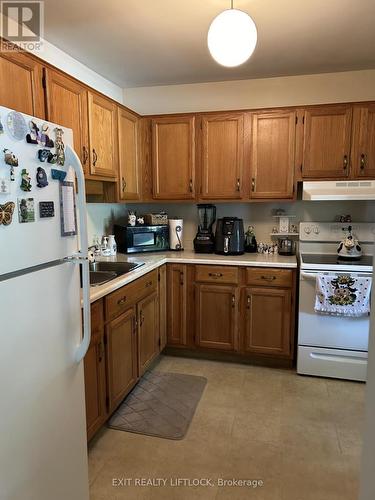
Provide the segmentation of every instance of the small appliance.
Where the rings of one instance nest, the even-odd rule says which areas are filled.
[[[257,251],[257,243],[254,231],[254,227],[252,226],[248,226],[248,229],[245,234],[245,252],[252,253],[256,253]]]
[[[344,240],[339,244],[337,251],[339,259],[352,260],[357,260],[361,259],[362,255],[362,249],[356,236],[352,234],[352,227],[350,224],[347,228],[343,228],[343,231],[347,231],[348,233]]]
[[[178,251],[183,250],[183,219],[175,218],[170,218],[168,222],[169,222],[169,245],[171,250],[176,250]]]
[[[225,217],[217,220],[215,238],[215,253],[227,255],[240,255],[244,253],[244,231],[243,220],[236,217]]]
[[[212,204],[198,204],[198,219],[199,217],[198,231],[194,240],[194,248],[195,252],[200,253],[213,253],[215,249],[215,241],[213,231],[212,232],[213,225],[216,219],[216,206]]]
[[[123,253],[150,252],[168,250],[169,248],[169,230],[168,225],[152,225],[148,226],[144,225],[133,226],[123,225],[114,225],[114,234],[118,250]]]
[[[279,238],[278,241],[278,253],[281,255],[287,256],[291,256],[296,254],[296,242],[287,237],[283,237],[285,238]]]

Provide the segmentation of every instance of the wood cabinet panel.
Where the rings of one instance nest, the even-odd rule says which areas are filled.
[[[309,109],[305,111],[304,118],[304,142],[302,176],[304,178],[346,178],[349,174],[352,115],[352,108],[348,105],[341,105],[339,106],[323,106]]]
[[[292,287],[293,281],[293,271],[288,269],[268,268],[246,268],[246,285],[264,286],[287,287]]]
[[[201,189],[200,197],[204,199],[239,199],[242,195],[242,176],[244,156],[244,114],[227,114],[202,116],[202,132]]]
[[[89,153],[87,109],[87,88],[63,74],[49,68],[45,68],[46,84],[47,118],[50,121],[72,129],[73,131],[74,149],[79,156],[85,173],[88,173],[89,167]]]
[[[153,176],[153,197],[157,199],[194,199],[195,195],[195,117],[190,115],[175,117],[163,117],[152,120],[152,154]]]
[[[251,188],[250,197],[256,199],[284,199],[293,198],[293,187],[295,160],[296,122],[296,111],[278,111],[280,112],[260,113],[252,114],[251,137]]]
[[[118,171],[118,148],[117,125],[117,107],[113,102],[98,94],[88,91],[88,108],[90,151],[90,174],[94,176],[101,176],[116,179]]]
[[[291,349],[290,341],[291,337],[291,326],[292,298],[290,290],[263,287],[245,288],[246,316],[246,326],[244,338],[244,348],[245,352],[249,352],[263,354],[286,356],[290,355]]]
[[[169,264],[167,267],[167,301],[168,305],[167,316],[167,343],[173,345],[180,345],[182,346],[187,344],[187,266],[183,264]]]
[[[226,350],[238,350],[238,345],[237,323],[238,319],[238,288],[233,286],[206,284],[196,284],[196,319],[197,323],[196,342],[199,347]]]
[[[158,288],[159,302],[159,325],[160,347],[160,352],[164,349],[167,343],[167,268],[165,264],[158,269],[159,275],[159,284]]]
[[[119,317],[109,323],[106,327],[106,350],[107,372],[107,381],[109,404],[109,411],[112,412],[135,384],[137,380],[137,353],[136,330],[136,314],[135,307],[132,307]]]
[[[158,296],[156,292],[154,292],[138,303],[137,307],[138,323],[138,366],[139,376],[142,376],[159,352],[159,334],[158,321],[159,317],[158,312]]]
[[[138,139],[138,118],[119,106],[118,111],[118,133],[119,155],[119,200],[139,200],[141,195],[140,188],[140,182],[141,180],[139,162]]]
[[[353,119],[353,131],[352,154],[352,176],[355,178],[368,178],[375,179],[375,103],[354,108]]]
[[[42,65],[25,53],[17,52],[2,52],[0,55],[0,73],[1,77],[0,94],[0,105],[11,108],[24,113],[41,118],[45,118],[44,92],[42,82],[43,75]]]
[[[205,265],[199,265],[195,267],[196,275],[196,281],[210,282],[214,282],[228,284],[234,284],[238,283],[239,279],[239,268],[234,266],[227,266]]]

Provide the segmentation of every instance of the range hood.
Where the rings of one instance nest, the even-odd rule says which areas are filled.
[[[319,181],[303,182],[302,191],[302,200],[318,201],[327,200],[375,200],[375,180],[364,180],[362,181]]]

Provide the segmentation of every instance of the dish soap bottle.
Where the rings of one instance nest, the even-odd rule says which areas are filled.
[[[252,253],[256,253],[257,251],[257,243],[254,232],[254,227],[252,226],[248,226],[248,228],[245,234],[245,252]]]

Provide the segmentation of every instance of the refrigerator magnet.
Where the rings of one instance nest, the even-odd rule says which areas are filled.
[[[27,125],[24,117],[21,113],[14,111],[10,111],[7,116],[7,126],[9,133],[13,139],[19,141],[23,140],[27,132]]]
[[[35,220],[34,198],[18,198],[18,208],[19,222],[21,223],[25,223],[34,222]]]
[[[49,183],[48,183],[46,171],[41,167],[39,167],[38,166],[36,175],[37,187],[42,188],[46,187]]]
[[[1,136],[4,132],[4,128],[1,120],[1,116],[0,119],[0,134]]]
[[[63,182],[66,176],[66,172],[61,170],[55,169],[51,169],[51,173],[52,179],[57,180],[58,180],[61,182]]]
[[[64,181],[60,183],[60,198],[61,234],[62,237],[69,236],[73,236],[77,234],[77,223],[76,212],[75,193],[75,189],[74,182],[68,181]]]
[[[22,169],[21,174],[21,184],[20,186],[21,190],[25,191],[26,192],[30,192],[32,187],[31,183],[31,179],[30,175],[27,171],[26,169]]]
[[[56,127],[54,130],[56,138],[55,141],[55,147],[57,158],[57,164],[61,166],[63,166],[65,162],[65,146],[63,140],[63,136],[64,132],[62,128]]]
[[[17,156],[11,151],[10,150],[5,148],[6,149],[3,149],[4,156],[4,160],[6,164],[12,167],[18,167],[19,164]]]
[[[9,194],[10,192],[10,182],[9,180],[4,178],[0,178],[0,195],[3,194]]]
[[[2,225],[7,226],[11,224],[13,216],[15,206],[15,202],[8,202],[4,204],[0,204],[0,225]]]

